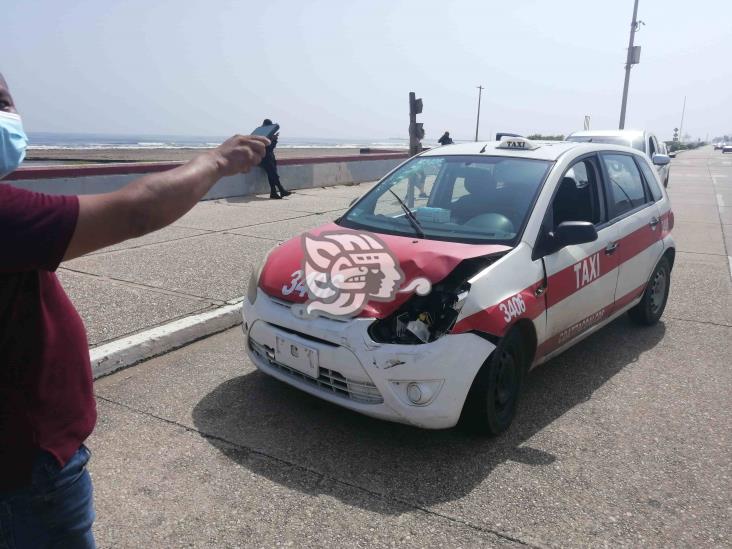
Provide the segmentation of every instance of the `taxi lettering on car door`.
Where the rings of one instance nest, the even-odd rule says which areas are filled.
[[[538,354],[545,354],[563,345],[587,329],[603,320],[613,305],[618,277],[618,256],[616,252],[621,234],[620,226],[608,222],[608,213],[605,207],[601,169],[596,154],[583,158],[571,165],[560,180],[544,222],[545,230],[556,231],[561,223],[576,221],[592,222],[597,232],[597,240],[583,244],[570,245],[547,255],[543,259],[547,274],[546,304],[547,308],[547,318],[546,339],[540,346]]]

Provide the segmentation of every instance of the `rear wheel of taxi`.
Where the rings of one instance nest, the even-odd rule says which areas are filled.
[[[461,419],[462,425],[472,431],[495,436],[506,430],[510,425],[515,415],[518,400],[526,370],[526,352],[520,330],[514,329],[505,336],[484,364],[474,380],[463,408]]]
[[[628,311],[629,315],[633,321],[639,324],[650,326],[656,324],[665,310],[670,287],[670,280],[671,266],[669,260],[664,256],[659,262],[653,272],[647,285],[641,300],[637,305]]]

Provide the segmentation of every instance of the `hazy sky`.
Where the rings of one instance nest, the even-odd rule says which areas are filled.
[[[582,128],[584,114],[591,114],[593,128],[617,128],[632,0],[440,0],[266,0],[261,2],[220,0],[4,0],[0,20],[0,70],[6,75],[29,131],[215,135],[250,131],[266,116],[281,123],[283,136],[357,138],[401,137],[406,136],[408,92],[413,90],[424,99],[423,121],[429,138],[435,139],[447,128],[457,139],[474,136],[478,83],[484,86],[480,135],[485,138],[496,131],[566,133]],[[640,0],[639,19],[646,21],[635,41],[643,47],[641,64],[632,69],[627,127],[647,128],[667,139],[680,121],[683,96],[688,96],[684,128],[696,138],[732,132],[732,0]]]

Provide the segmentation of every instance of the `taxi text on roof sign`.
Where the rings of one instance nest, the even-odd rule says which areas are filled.
[[[497,148],[502,149],[527,150],[532,150],[536,149],[540,146],[528,139],[521,137],[512,137],[504,136],[501,141]]]

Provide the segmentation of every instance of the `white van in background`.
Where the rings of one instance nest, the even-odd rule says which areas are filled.
[[[670,159],[664,142],[659,140],[653,133],[640,130],[588,130],[571,133],[566,139],[567,141],[600,143],[630,146],[645,153],[651,160],[655,167],[664,186],[668,186],[670,167]]]

